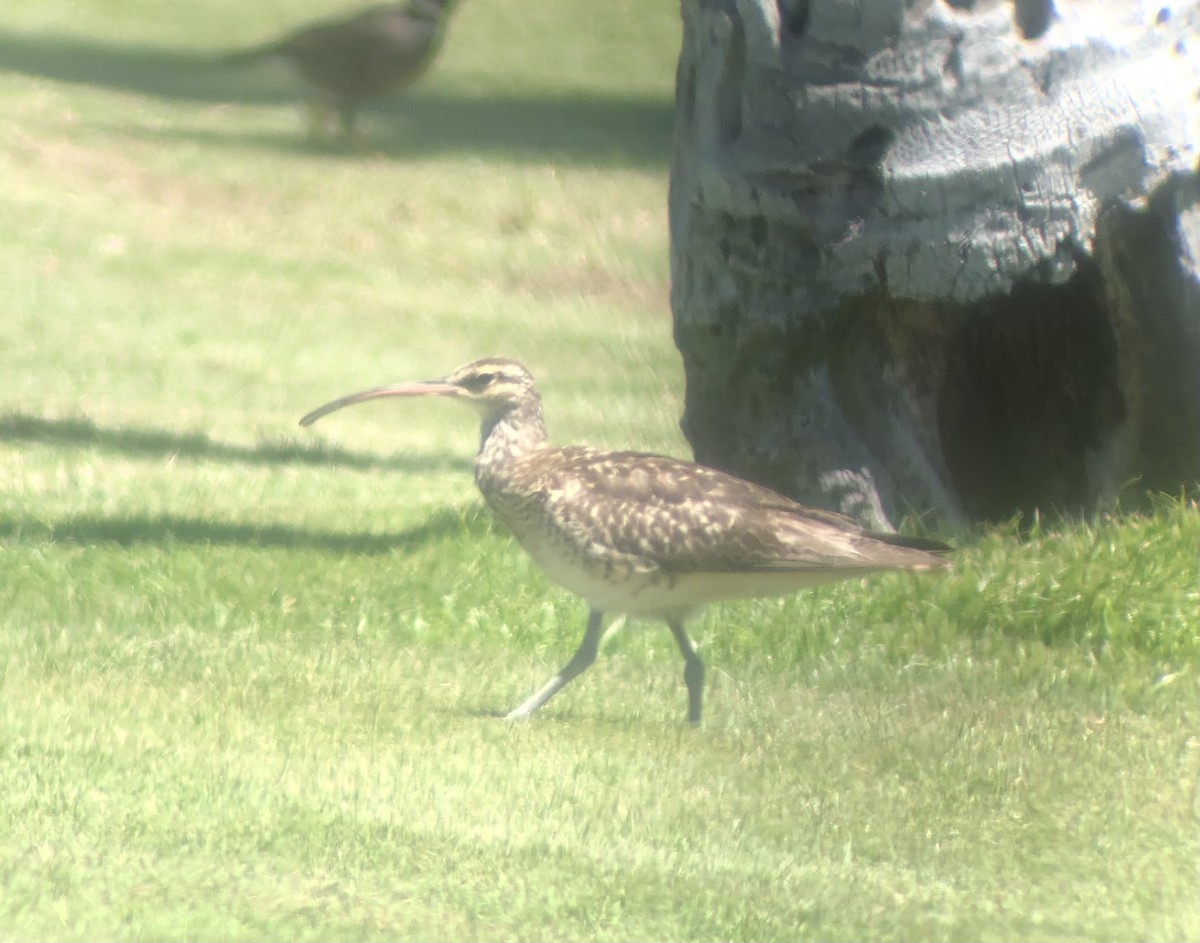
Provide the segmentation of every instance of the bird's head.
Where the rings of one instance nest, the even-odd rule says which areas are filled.
[[[506,358],[490,357],[477,360],[460,367],[441,379],[402,383],[369,389],[336,399],[305,415],[300,421],[300,426],[308,426],[324,416],[342,408],[372,399],[395,396],[446,396],[468,403],[476,408],[485,424],[492,424],[503,415],[520,408],[533,408],[540,418],[540,399],[531,375],[519,362]]]

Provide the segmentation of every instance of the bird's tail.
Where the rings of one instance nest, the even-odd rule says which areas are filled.
[[[231,67],[242,67],[252,65],[279,54],[279,44],[275,42],[270,42],[261,45],[220,54],[218,60],[221,64]]]
[[[894,546],[918,550],[933,554],[940,555],[952,552],[955,548],[943,542],[928,538],[892,533],[878,533],[872,532],[871,537]]]

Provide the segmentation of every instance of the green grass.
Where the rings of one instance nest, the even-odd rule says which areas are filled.
[[[0,18],[0,551],[0,937],[26,939],[1196,939],[1200,517],[1193,499],[1164,497],[1150,513],[983,534],[942,578],[892,577],[716,608],[693,626],[710,668],[704,729],[687,729],[679,655],[661,626],[627,625],[607,638],[598,664],[527,725],[496,720],[558,668],[582,633],[583,605],[549,584],[480,507],[468,471],[477,433],[472,416],[440,401],[366,405],[301,432],[298,416],[333,396],[375,383],[437,375],[478,354],[521,357],[541,380],[553,438],[689,454],[676,426],[684,381],[669,329],[665,207],[677,12],[674,4],[466,0],[444,57],[422,87],[367,114],[373,150],[358,155],[307,142],[286,75],[268,68],[224,75],[203,60],[337,5],[12,0]]]

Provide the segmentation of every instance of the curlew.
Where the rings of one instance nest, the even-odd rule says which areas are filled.
[[[934,541],[866,530],[840,514],[806,507],[765,487],[699,464],[659,455],[576,446],[556,447],[548,443],[540,396],[530,374],[519,362],[504,358],[485,358],[466,364],[444,378],[374,388],[333,400],[301,418],[303,427],[342,407],[382,397],[427,395],[452,397],[474,406],[481,416],[481,435],[474,479],[487,504],[550,578],[586,601],[590,610],[581,644],[558,673],[506,716],[511,719],[529,717],[595,661],[605,612],[666,621],[682,654],[690,723],[701,722],[704,666],[685,630],[685,622],[708,604],[727,599],[784,595],[806,587],[881,571],[938,569],[947,563],[938,555],[951,548]]]

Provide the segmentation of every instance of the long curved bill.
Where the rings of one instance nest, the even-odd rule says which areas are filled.
[[[425,381],[404,383],[374,388],[347,395],[329,402],[306,414],[299,422],[300,426],[307,427],[326,415],[346,407],[369,400],[392,396],[457,395],[462,392],[462,387],[440,380]]]

